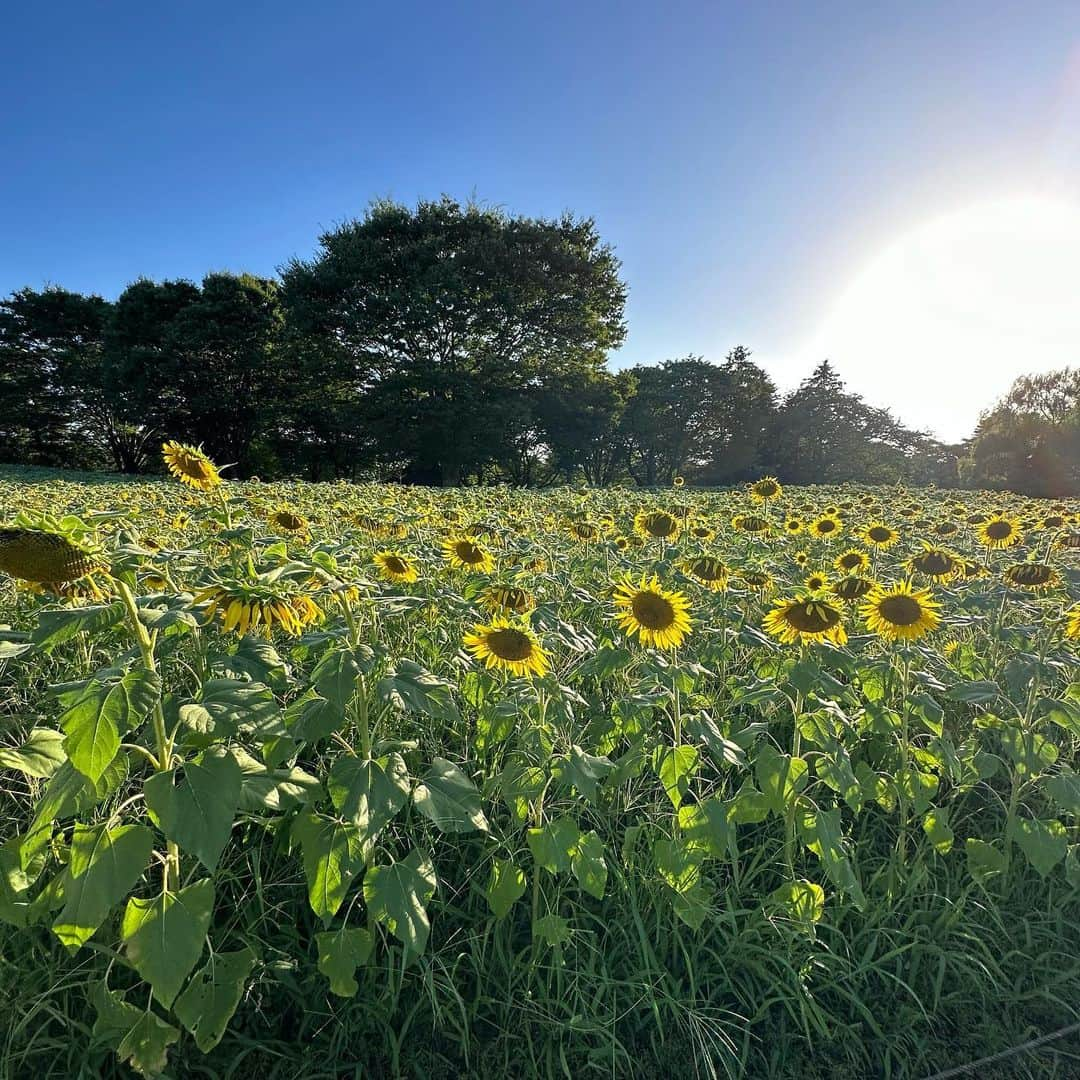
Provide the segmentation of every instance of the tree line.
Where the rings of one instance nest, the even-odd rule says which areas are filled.
[[[786,396],[741,345],[716,364],[694,355],[612,372],[606,362],[625,337],[625,289],[618,260],[589,218],[533,219],[445,198],[410,208],[387,200],[322,235],[313,258],[287,262],[276,279],[215,271],[201,280],[135,281],[113,301],[56,287],[20,290],[0,301],[0,461],[143,472],[159,469],[158,445],[166,437],[201,444],[236,475],[366,478],[449,485],[475,481],[664,485],[679,476],[701,484],[734,484],[767,472],[793,483],[860,481],[1008,487],[1050,496],[1080,493],[1080,373],[1068,371],[1019,381],[962,446],[945,446],[848,391],[827,360]]]

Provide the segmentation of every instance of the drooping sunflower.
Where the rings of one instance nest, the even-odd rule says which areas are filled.
[[[480,602],[489,611],[496,614],[508,612],[519,615],[524,615],[536,608],[536,598],[532,593],[520,587],[496,585],[486,586],[480,595]]]
[[[750,588],[763,594],[771,591],[774,586],[774,579],[768,572],[760,569],[749,568],[738,571],[737,576],[742,582]]]
[[[778,600],[763,621],[764,630],[783,644],[810,643],[827,641],[840,647],[847,642],[847,636],[842,624],[842,609],[829,600],[821,596],[804,595]]]
[[[834,539],[839,536],[843,529],[843,523],[837,515],[826,513],[814,520],[808,527],[808,532],[817,539],[828,540]]]
[[[872,591],[876,584],[874,580],[857,574],[853,574],[841,579],[833,585],[831,591],[834,595],[847,602],[854,602],[862,599]]]
[[[931,529],[934,535],[941,537],[953,535],[959,531],[959,526],[956,522],[947,520],[937,522]]]
[[[885,550],[894,545],[900,538],[901,533],[880,521],[873,521],[864,527],[860,534],[862,539],[867,545],[880,550]]]
[[[922,575],[934,581],[944,583],[964,573],[964,561],[954,553],[942,548],[936,548],[924,542],[924,550],[906,561],[906,566],[908,570]]]
[[[473,538],[465,536],[455,536],[442,541],[443,556],[453,568],[470,570],[489,574],[494,567],[494,557],[489,551]]]
[[[218,487],[222,481],[217,467],[201,448],[171,440],[164,443],[162,447],[164,460],[169,470],[180,482],[193,489],[208,492]]]
[[[1075,640],[1080,638],[1080,604],[1075,604],[1069,611],[1065,613],[1066,620],[1065,625],[1065,636],[1069,639]]]
[[[634,529],[636,533],[644,538],[660,539],[667,541],[674,541],[678,536],[681,529],[681,523],[677,517],[665,511],[649,511],[641,510],[634,517]]]
[[[598,524],[586,519],[570,522],[568,530],[573,539],[586,543],[595,542],[601,538],[601,530]]]
[[[691,525],[688,530],[689,533],[693,538],[705,543],[709,542],[715,538],[715,531],[705,523],[700,522]]]
[[[721,591],[727,588],[729,573],[727,566],[719,559],[711,556],[696,556],[686,559],[682,564],[682,569],[691,577],[710,591]]]
[[[732,518],[731,524],[736,531],[754,535],[767,533],[770,529],[770,522],[765,518],[755,514],[739,514]]]
[[[1068,531],[1061,534],[1056,540],[1054,545],[1056,549],[1063,550],[1071,550],[1080,549],[1080,531]]]
[[[992,517],[980,524],[977,529],[978,542],[991,549],[1002,549],[1011,547],[1021,542],[1022,535],[1019,523],[1016,519],[1000,514]]]
[[[780,498],[782,494],[782,487],[775,477],[767,476],[749,485],[749,493],[753,501],[766,502]]]
[[[940,623],[940,604],[934,600],[928,589],[917,589],[909,579],[886,586],[880,585],[871,591],[860,606],[860,612],[870,630],[889,641],[918,639],[936,628]]]
[[[268,523],[273,527],[287,533],[305,533],[309,531],[309,523],[305,517],[287,508],[280,508],[270,513],[268,517]]]
[[[1055,568],[1043,563],[1029,562],[1023,562],[1012,565],[1004,571],[1002,576],[1007,583],[1014,587],[1032,591],[1054,587],[1060,580],[1060,576]]]
[[[870,561],[869,555],[863,550],[856,548],[849,548],[836,557],[833,563],[834,567],[842,573],[861,573],[869,567]]]
[[[490,623],[477,625],[471,633],[464,636],[463,643],[472,656],[490,669],[504,670],[521,677],[542,676],[548,671],[548,656],[536,636],[529,628],[513,625],[506,618],[494,617]]]
[[[630,637],[637,635],[642,644],[666,649],[679,647],[692,627],[689,611],[689,602],[681,592],[664,590],[655,574],[649,579],[644,574],[637,584],[629,576],[617,584],[614,590],[617,623]]]
[[[385,550],[377,553],[373,556],[373,561],[383,579],[396,583],[411,584],[417,581],[419,576],[417,562],[409,556],[399,552]]]
[[[102,568],[102,564],[92,551],[64,535],[43,529],[17,527],[0,529],[0,571],[21,580],[50,585],[73,581]]]
[[[295,636],[301,634],[306,626],[321,619],[323,612],[308,595],[275,590],[272,584],[260,582],[248,585],[235,582],[219,582],[203,589],[194,595],[193,604],[210,603],[206,609],[207,625],[220,617],[223,633],[235,631],[242,636],[258,627],[267,637],[275,626],[280,626],[285,632]]]

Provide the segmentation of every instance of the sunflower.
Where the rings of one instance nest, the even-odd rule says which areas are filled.
[[[111,593],[111,579],[106,576],[100,578],[94,570],[80,578],[66,581],[52,582],[20,581],[20,587],[31,593],[54,596],[69,601],[75,605],[91,602],[98,603],[103,602]]]
[[[1062,550],[1074,550],[1080,548],[1080,531],[1068,531],[1060,535],[1054,544],[1055,548]]]
[[[288,509],[281,508],[272,512],[268,517],[268,523],[275,528],[288,533],[306,533],[309,529],[309,523],[305,517]]]
[[[738,572],[737,576],[746,585],[752,589],[764,593],[771,591],[774,585],[773,577],[767,571],[756,569],[746,569]]]
[[[715,539],[715,531],[709,526],[703,523],[691,525],[688,531],[693,538],[703,542],[707,542]]]
[[[804,580],[804,588],[811,592],[818,592],[828,588],[830,583],[827,574],[823,571],[816,571],[807,576]]]
[[[847,642],[847,637],[842,624],[842,610],[830,601],[820,597],[801,595],[796,597],[778,600],[765,618],[763,624],[765,631],[784,644],[807,643],[828,641],[840,647]]]
[[[835,514],[826,513],[814,520],[808,527],[810,534],[819,539],[830,540],[840,535],[843,528],[843,524],[839,517]]]
[[[1075,604],[1069,611],[1065,613],[1066,622],[1065,629],[1065,637],[1071,639],[1080,639],[1080,604]]]
[[[940,623],[940,604],[932,599],[932,595],[928,589],[917,589],[910,580],[887,586],[880,585],[872,590],[860,606],[860,612],[870,630],[888,641],[905,640],[914,640],[935,629]]]
[[[496,585],[486,586],[480,595],[480,603],[489,611],[494,614],[511,613],[518,615],[524,615],[536,608],[536,598],[531,592],[519,587]]]
[[[170,472],[183,484],[197,490],[208,492],[218,487],[222,481],[217,467],[200,447],[195,447],[171,440],[162,445],[164,461]]]
[[[785,521],[783,527],[784,531],[790,535],[796,535],[802,532],[804,528],[802,520],[796,517],[788,517]]]
[[[956,522],[946,520],[937,522],[932,528],[932,532],[937,536],[943,537],[952,535],[959,531],[959,527]]]
[[[905,565],[909,571],[918,573],[937,582],[946,582],[964,573],[964,562],[960,557],[945,549],[934,547],[924,542],[924,550],[908,560]]]
[[[473,538],[465,536],[456,536],[442,542],[443,556],[455,570],[461,568],[488,573],[494,568],[494,559],[491,553]]]
[[[18,579],[49,585],[72,581],[103,568],[92,552],[62,534],[42,529],[20,528],[0,528],[0,571]]]
[[[728,580],[728,568],[720,559],[709,556],[697,556],[685,560],[682,565],[683,571],[711,591],[721,591],[727,588]]]
[[[867,545],[880,550],[886,550],[895,544],[900,538],[899,532],[880,521],[872,521],[861,530],[861,538]]]
[[[569,526],[569,532],[572,538],[582,542],[595,542],[600,538],[601,534],[600,528],[597,524],[587,520],[573,521]]]
[[[809,552],[801,550],[794,554],[793,559],[796,564],[801,568],[805,568],[808,564],[810,560]]]
[[[660,510],[651,512],[642,510],[635,515],[634,524],[634,529],[641,537],[672,541],[676,539],[681,529],[681,524],[677,517],[665,511]]]
[[[676,475],[673,479],[673,486],[676,488],[680,488],[684,487],[685,483],[685,478],[680,475]]]
[[[769,531],[770,525],[766,518],[753,514],[739,514],[733,518],[731,524],[736,531],[751,534],[763,534]]]
[[[1041,589],[1054,587],[1060,580],[1060,576],[1054,568],[1046,564],[1031,562],[1013,564],[1003,572],[1003,578],[1010,586],[1035,591]]]
[[[860,600],[873,590],[876,584],[872,579],[854,574],[843,578],[832,586],[831,592],[836,596],[847,602],[852,602]]]
[[[475,659],[484,663],[487,668],[505,670],[517,676],[527,677],[533,674],[542,676],[548,671],[548,657],[534,633],[528,628],[512,625],[507,619],[496,617],[488,624],[477,625],[471,634],[465,635],[463,642],[466,648]]]
[[[1011,547],[1021,542],[1022,536],[1019,523],[1015,518],[1011,518],[1002,514],[998,514],[980,524],[977,529],[978,542],[991,549],[1002,549]]]
[[[680,646],[692,625],[689,615],[689,603],[681,592],[663,590],[656,575],[647,579],[644,574],[637,585],[628,577],[616,585],[614,592],[614,601],[617,611],[616,618],[619,625],[630,636],[637,635],[642,644],[674,649]]]
[[[414,584],[418,579],[418,568],[414,559],[402,553],[385,550],[377,553],[373,556],[373,561],[384,579],[396,583]]]
[[[765,477],[749,485],[749,494],[753,500],[763,502],[780,498],[782,494],[782,487],[775,477]]]
[[[278,592],[261,583],[252,586],[231,582],[211,585],[198,592],[193,599],[193,604],[210,603],[205,612],[208,626],[218,615],[222,622],[222,630],[227,633],[234,630],[242,636],[259,626],[267,637],[276,624],[293,636],[301,634],[306,626],[322,618],[322,610],[307,595]]]
[[[837,556],[833,564],[835,568],[842,573],[861,573],[869,567],[870,559],[867,553],[857,548],[850,548]]]

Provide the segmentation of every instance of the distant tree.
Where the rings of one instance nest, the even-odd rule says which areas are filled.
[[[291,262],[282,273],[289,328],[318,347],[318,354],[336,367],[345,358],[379,457],[407,458],[406,478],[451,484],[496,458],[505,449],[507,425],[529,414],[520,401],[544,379],[572,371],[599,371],[607,351],[623,341],[625,292],[614,253],[599,240],[593,221],[565,216],[555,221],[509,216],[501,211],[444,199],[410,208],[388,201],[374,203],[365,217],[323,234],[315,259]]]
[[[977,486],[1009,489],[1045,497],[1065,497],[1080,494],[1080,369],[1066,368],[1052,372],[1019,378],[1000,402],[981,417],[963,464],[965,480]]]

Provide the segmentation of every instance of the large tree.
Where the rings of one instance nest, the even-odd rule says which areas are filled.
[[[335,367],[343,357],[350,367],[353,389],[376,447],[391,460],[406,460],[405,478],[453,484],[497,459],[515,418],[529,415],[521,400],[545,379],[572,371],[598,371],[607,352],[623,341],[625,291],[613,251],[600,241],[593,220],[566,216],[553,220],[512,217],[500,210],[443,198],[409,208],[387,200],[373,204],[363,219],[351,221],[321,236],[319,253],[310,261],[293,260],[282,272],[289,327]]]

